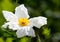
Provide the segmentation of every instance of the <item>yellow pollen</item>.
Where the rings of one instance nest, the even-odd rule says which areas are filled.
[[[25,26],[29,24],[29,20],[26,18],[22,18],[18,19],[18,22],[20,26]]]

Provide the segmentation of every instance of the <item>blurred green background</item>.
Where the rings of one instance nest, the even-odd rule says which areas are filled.
[[[0,42],[60,42],[60,0],[0,0]],[[47,17],[47,20],[48,24],[43,26],[43,27],[40,28],[42,29],[38,29],[35,27],[32,28],[34,29],[37,36],[35,37],[28,37],[28,36],[20,38],[17,38],[15,33],[16,31],[9,30],[8,28],[4,29],[1,28],[1,27],[6,21],[4,17],[3,16],[2,11],[5,10],[13,12],[15,11],[15,7],[21,4],[22,4],[26,5],[24,6],[27,7],[28,11],[30,16],[33,17],[42,16]]]

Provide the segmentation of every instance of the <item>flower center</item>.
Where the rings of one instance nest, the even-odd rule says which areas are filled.
[[[29,20],[26,18],[22,18],[18,19],[18,22],[20,26],[25,26],[29,24]]]

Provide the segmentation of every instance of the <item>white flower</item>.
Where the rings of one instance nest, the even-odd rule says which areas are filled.
[[[25,4],[21,4],[20,6],[16,7],[15,12],[15,14],[11,13],[13,12],[3,11],[4,18],[5,16],[6,21],[9,21],[3,25],[1,26],[5,28],[8,26],[10,28],[8,29],[17,30],[16,34],[18,38],[28,35],[29,36],[35,37],[35,33],[32,27],[34,26],[38,28],[39,28],[44,25],[47,24],[47,18],[41,16],[37,17],[31,18],[30,17],[28,14],[27,8],[23,5]],[[30,18],[30,19],[29,20],[29,18]]]

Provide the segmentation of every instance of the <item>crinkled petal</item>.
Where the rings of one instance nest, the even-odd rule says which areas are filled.
[[[35,33],[33,29],[34,28],[30,28],[27,32],[28,32],[28,36],[35,37]]]
[[[33,25],[34,26],[38,28],[39,28],[44,25],[47,24],[47,18],[46,17],[38,16],[40,17],[35,17],[30,19],[30,20]]]
[[[2,28],[7,28],[7,27],[9,24],[9,22],[5,23],[3,26],[2,24]]]
[[[25,26],[23,27],[19,27],[22,29],[17,30],[16,34],[18,38],[20,38],[26,36],[30,36],[35,37],[35,34],[33,29],[29,26]]]
[[[28,12],[26,6],[25,8],[24,4],[19,5],[21,6],[16,7],[15,11],[15,15],[19,18],[29,18]]]
[[[26,36],[26,30],[24,28],[22,29],[17,30],[16,34],[18,39],[19,38]]]
[[[10,22],[9,27],[9,29],[16,30],[18,30],[20,27],[17,22]]]
[[[9,29],[16,30],[18,30],[20,28],[18,24],[16,23],[18,22],[13,21],[15,22],[10,21],[12,22],[8,22],[3,25],[2,24],[2,28],[7,28],[8,25]]]
[[[12,12],[6,11],[2,11],[4,16],[7,22],[8,21],[13,21],[17,20],[17,16],[15,16]]]

